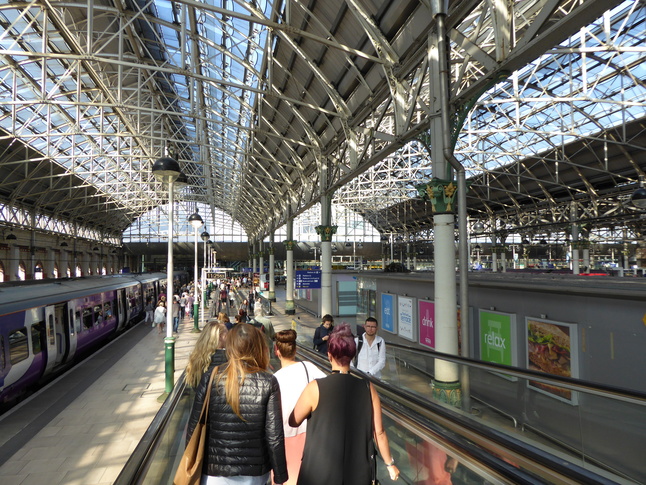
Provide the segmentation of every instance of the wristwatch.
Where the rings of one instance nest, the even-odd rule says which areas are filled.
[[[393,457],[391,461],[389,464],[386,464],[387,467],[390,467],[395,465],[395,461]]]

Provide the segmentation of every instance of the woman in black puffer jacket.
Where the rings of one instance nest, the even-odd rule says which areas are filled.
[[[276,378],[266,371],[269,363],[269,354],[262,333],[250,324],[238,324],[230,330],[226,339],[226,350],[229,362],[219,368],[219,372],[214,381],[211,393],[208,413],[207,446],[202,473],[202,485],[228,485],[227,477],[235,477],[246,485],[266,485],[272,469],[274,473],[274,483],[281,484],[287,480],[280,392]],[[188,425],[187,444],[198,421],[210,375],[207,371],[203,376],[196,390],[196,395]]]

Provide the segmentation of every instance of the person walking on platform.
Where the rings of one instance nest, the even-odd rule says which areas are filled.
[[[277,378],[267,371],[269,363],[269,353],[261,332],[250,325],[236,325],[228,332],[225,346],[229,362],[218,368],[211,390],[206,429],[206,444],[201,485],[227,485],[232,483],[250,485],[266,485],[272,470],[275,484],[283,484],[288,478],[285,454],[281,407],[281,396]],[[199,419],[210,375],[205,372],[196,390],[195,397],[188,424],[186,442],[188,443]]]
[[[195,300],[193,294],[189,293],[186,300],[186,316],[189,317],[189,315],[192,319],[193,315],[194,308],[193,308]]]
[[[146,313],[145,322],[145,324],[153,324],[154,322],[154,315],[155,307],[153,306],[152,299],[149,298],[146,305],[144,309]]]
[[[179,296],[175,295],[173,299],[172,307],[173,327],[173,331],[174,333],[178,333],[179,328],[180,312],[180,307]]]
[[[299,471],[301,464],[306,437],[306,423],[302,423],[298,428],[294,428],[289,425],[289,416],[302,392],[311,380],[326,377],[320,369],[310,362],[296,362],[296,343],[297,333],[291,329],[278,332],[275,337],[274,351],[281,363],[281,368],[274,374],[280,386],[281,392],[283,424],[285,437],[285,447],[289,480],[284,484],[289,485],[296,485]]]
[[[350,363],[356,352],[356,344],[349,325],[344,323],[335,328],[330,336],[328,344],[328,355],[333,373],[324,378],[311,381],[300,396],[289,419],[289,424],[295,428],[308,419],[307,434],[302,464],[299,473],[297,485],[319,485],[340,484],[367,485],[376,479],[375,442],[386,465],[391,480],[398,480],[399,472],[390,451],[388,439],[383,425],[380,399],[372,383],[349,373]]]
[[[189,357],[186,369],[186,383],[193,388],[197,388],[203,376],[206,375],[210,376],[214,368],[227,362],[227,356],[224,348],[227,334],[227,330],[224,324],[215,320],[211,320],[203,327],[201,332]]]
[[[163,333],[164,327],[166,320],[166,309],[164,301],[160,301],[154,313],[154,321],[153,326],[158,326],[158,333]]]
[[[181,319],[185,318],[186,314],[187,292],[183,292],[181,297],[179,301],[180,305],[180,317]]]
[[[228,293],[223,283],[220,287],[219,294],[218,309],[218,313],[225,311],[225,308],[228,307]],[[228,312],[228,308],[226,311]]]
[[[380,379],[382,370],[385,366],[386,358],[386,347],[384,339],[377,335],[378,323],[374,317],[368,317],[364,325],[365,333],[356,338],[355,341],[357,348],[357,354],[352,366],[359,370]]]
[[[313,340],[314,349],[323,354],[327,354],[328,348],[328,339],[334,328],[334,321],[332,316],[328,314],[323,316],[321,325],[316,328]]]

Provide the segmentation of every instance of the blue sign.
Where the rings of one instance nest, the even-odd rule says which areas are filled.
[[[385,330],[394,333],[396,332],[394,314],[395,316],[395,295],[388,294],[382,293],[381,298],[381,327]]]
[[[309,270],[299,270],[295,272],[295,289],[312,289],[321,288],[321,271]]]

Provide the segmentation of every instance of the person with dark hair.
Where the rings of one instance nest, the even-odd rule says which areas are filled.
[[[377,335],[378,327],[378,321],[373,317],[368,317],[365,321],[364,327],[365,333],[358,336],[355,340],[357,347],[356,357],[352,365],[359,370],[375,377],[381,378],[381,374],[386,362],[386,345],[384,339]]]
[[[289,425],[289,416],[303,390],[311,380],[325,377],[324,373],[311,362],[296,361],[296,343],[297,333],[291,329],[278,332],[275,337],[274,351],[281,363],[281,368],[274,374],[279,383],[281,391],[283,421],[285,440],[285,448],[289,479],[286,484],[293,485],[297,483],[298,472],[301,464],[306,437],[306,423],[302,423],[299,427],[295,428]]]
[[[344,323],[335,328],[329,338],[328,355],[333,373],[322,379],[315,380],[309,383],[298,400],[289,420],[291,426],[298,426],[308,418],[307,436],[302,463],[299,473],[297,485],[319,485],[338,484],[369,485],[375,476],[375,441],[388,470],[391,480],[398,480],[399,472],[390,451],[388,439],[383,426],[381,404],[375,388],[369,381],[349,374],[350,363],[356,352],[356,345],[349,325]]]
[[[328,340],[330,335],[333,330],[334,326],[334,321],[332,316],[328,314],[323,316],[321,325],[316,328],[313,340],[314,349],[323,354],[327,354],[328,348]]]
[[[248,485],[266,485],[273,470],[275,484],[283,484],[288,478],[285,454],[280,391],[277,379],[267,371],[269,363],[269,353],[262,333],[250,325],[236,325],[228,332],[225,345],[228,363],[219,367],[211,390],[207,421],[206,444],[201,485],[228,485],[233,483]],[[188,443],[199,419],[210,377],[210,373],[204,373],[197,388],[187,430],[186,443]]]

